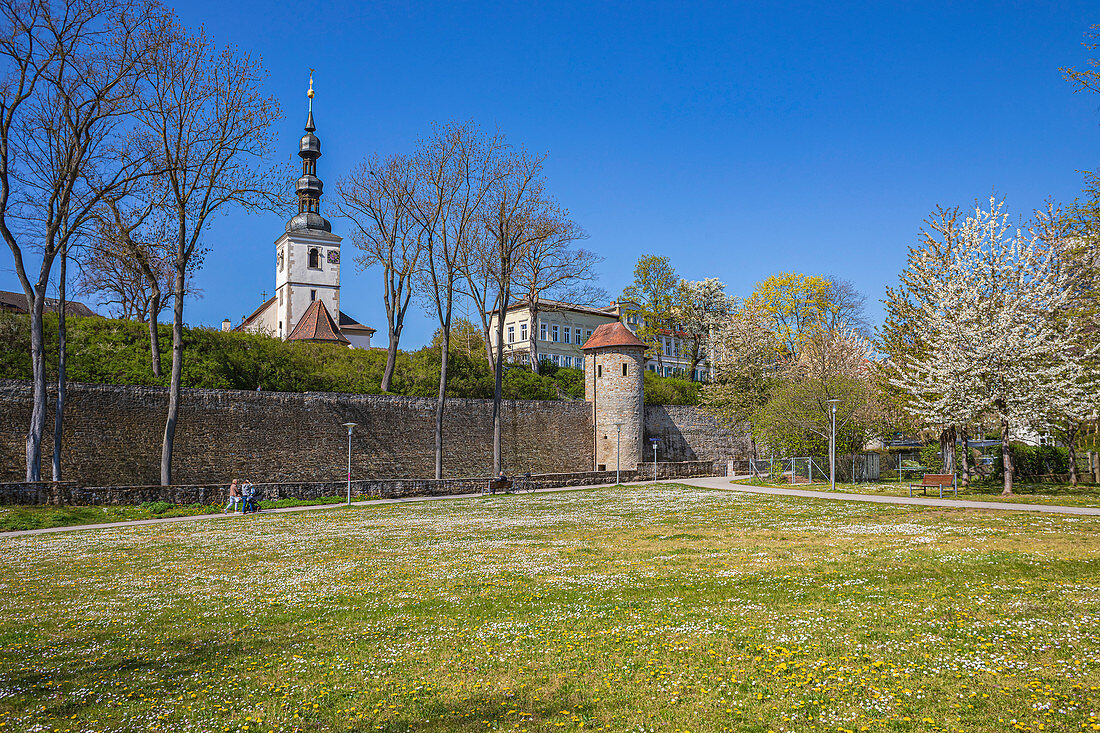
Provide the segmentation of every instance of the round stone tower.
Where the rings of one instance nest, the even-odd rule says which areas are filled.
[[[600,325],[582,347],[585,354],[585,399],[593,404],[593,441],[596,470],[616,471],[616,457],[620,470],[635,470],[642,459],[644,420],[644,353],[648,347],[620,322]]]

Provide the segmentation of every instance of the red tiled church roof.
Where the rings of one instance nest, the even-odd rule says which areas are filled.
[[[581,348],[585,350],[612,347],[622,347],[648,349],[648,345],[639,339],[625,326],[620,321],[601,325],[594,331],[592,335]]]
[[[342,335],[336,323],[321,300],[314,300],[286,339],[291,340],[349,343],[348,339]]]

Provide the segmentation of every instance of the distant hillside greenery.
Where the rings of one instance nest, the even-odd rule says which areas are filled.
[[[310,391],[379,394],[386,354],[384,350],[357,350],[338,345],[290,342],[262,335],[220,331],[208,328],[191,328],[184,331],[185,358],[182,379],[184,387],[300,392]],[[74,382],[166,386],[171,360],[171,334],[169,325],[160,326],[163,378],[154,377],[150,366],[148,326],[133,320],[68,318],[68,380]],[[503,390],[505,399],[584,399],[583,371],[544,364],[538,375],[517,366],[506,370]],[[391,394],[430,397],[437,395],[440,364],[439,350],[430,346],[411,352],[399,352]],[[0,378],[30,380],[29,317],[0,312]],[[493,373],[485,356],[451,352],[448,396],[491,399],[493,391]],[[650,404],[696,404],[699,387],[692,382],[645,373],[646,402]],[[46,364],[56,379],[57,349],[57,315],[45,315]]]

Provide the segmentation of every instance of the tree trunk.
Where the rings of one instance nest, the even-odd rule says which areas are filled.
[[[1002,496],[1011,496],[1013,493],[1013,464],[1010,446],[1008,421],[1002,418],[1001,423],[1001,432],[1002,430],[1001,445],[1004,480]]]
[[[399,335],[391,326],[389,333],[387,356],[381,387],[381,392],[389,392],[391,389],[392,378],[394,373],[399,341]]]
[[[1076,487],[1078,484],[1078,479],[1076,461],[1076,440],[1080,427],[1077,423],[1072,423],[1066,431],[1069,466],[1069,476],[1071,486]]]
[[[498,348],[495,355],[494,368],[493,435],[493,476],[497,476],[502,469],[502,413],[503,348]],[[503,344],[504,322],[503,318],[498,318],[497,329],[497,344]],[[500,301],[507,302],[509,294],[506,288]],[[502,305],[501,312],[504,310]]]
[[[63,246],[61,253],[61,260],[59,268],[58,331],[58,376],[54,426],[52,465],[52,481],[62,481],[61,459],[63,446],[64,413],[66,394],[66,374],[67,354],[66,331],[66,283],[67,247]]]
[[[396,322],[398,305],[392,281],[392,269],[387,265],[385,276],[385,287],[384,301],[387,318],[387,326],[388,342],[386,363],[380,387],[382,392],[390,392],[392,377],[395,366],[396,356],[399,340],[399,328]]]
[[[955,426],[951,425],[943,428],[940,435],[940,443],[943,466],[943,473],[956,474],[955,443],[956,433]]]
[[[529,302],[530,312],[529,337],[529,361],[531,370],[537,374],[539,371],[539,364],[537,340],[537,335],[536,330],[538,309],[532,300]]]
[[[449,318],[442,328],[443,332],[441,355],[441,367],[439,387],[435,416],[435,478],[438,480],[443,478],[443,430],[448,372],[450,331]]]
[[[162,376],[161,359],[159,341],[158,318],[161,305],[161,294],[159,285],[154,278],[151,282],[152,292],[149,303],[149,326],[151,361],[153,375],[158,378]]]
[[[173,340],[168,412],[162,446],[161,467],[161,486],[171,485],[171,468],[175,431],[178,418],[183,355],[182,351],[184,291],[184,269],[177,265],[176,271],[173,316]]]
[[[45,283],[41,283],[34,290],[33,300],[29,303],[31,314],[31,348],[33,391],[33,404],[30,424],[26,440],[26,482],[36,482],[41,480],[41,443],[45,428],[47,407],[47,390],[44,354],[43,313],[45,297]]]
[[[969,435],[969,429],[966,427],[961,428],[962,448],[962,474],[963,478],[962,483],[965,487],[969,485],[970,477]]]

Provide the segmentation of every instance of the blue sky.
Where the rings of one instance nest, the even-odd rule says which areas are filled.
[[[270,73],[266,86],[283,104],[280,153],[291,158],[305,118],[308,68],[315,67],[315,113],[324,152],[319,164],[330,212],[335,180],[367,154],[407,151],[432,122],[470,119],[505,133],[513,143],[549,154],[550,188],[591,236],[585,245],[605,257],[600,283],[614,297],[630,281],[639,254],[668,255],[683,278],[718,277],[742,297],[767,275],[788,270],[846,277],[868,296],[871,321],[880,321],[883,289],[894,282],[924,218],[935,205],[968,205],[996,190],[1016,213],[1025,215],[1048,198],[1071,201],[1081,189],[1080,169],[1100,167],[1100,98],[1073,94],[1057,68],[1084,63],[1083,35],[1100,17],[1096,2],[1046,4],[900,3],[380,3],[234,0],[230,2],[182,2],[174,5],[187,24],[203,24],[212,38],[261,54]],[[274,240],[283,230],[279,217],[233,212],[214,221],[205,238],[211,249],[196,283],[204,295],[188,305],[187,322],[212,325],[250,313],[274,287]],[[345,255],[341,298],[344,311],[385,332],[379,271],[356,272]],[[428,340],[435,324],[420,310],[411,315],[404,345],[415,348]],[[18,290],[9,255],[0,255],[0,289]],[[348,225],[334,219],[334,232],[347,235]]]

